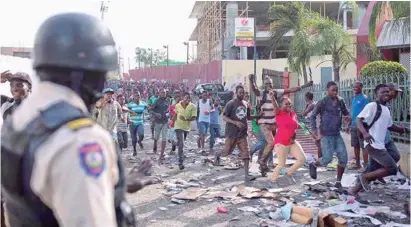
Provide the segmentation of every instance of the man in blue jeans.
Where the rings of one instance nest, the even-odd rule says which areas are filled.
[[[334,151],[336,154],[338,159],[337,174],[337,181],[334,187],[342,188],[341,181],[348,159],[347,151],[343,139],[340,134],[343,117],[349,127],[350,121],[350,114],[343,99],[338,96],[338,85],[333,81],[327,82],[327,96],[318,102],[315,107],[310,118],[311,128],[314,135],[317,135],[316,117],[319,113],[321,118],[320,125],[322,157],[317,160],[317,161],[310,164],[310,175],[313,179],[317,179],[317,166],[327,166],[332,161]]]
[[[133,101],[131,101],[128,105],[128,107],[131,111],[130,122],[131,120],[130,127],[130,132],[132,141],[133,151],[133,156],[137,156],[136,145],[139,144],[140,149],[144,149],[142,142],[144,138],[144,124],[143,126],[144,118],[144,112],[147,108],[147,104],[145,102],[141,101],[140,100],[140,95],[139,91],[134,93]]]
[[[208,96],[207,91],[203,91],[201,95],[201,99],[198,101],[197,108],[198,126],[199,134],[198,145],[200,145],[201,151],[201,153],[205,154],[204,146],[205,148],[205,137],[207,133],[210,123],[210,113],[215,110],[214,109],[212,99],[208,99]]]
[[[215,144],[215,138],[220,138],[221,136],[221,128],[219,119],[222,112],[222,108],[220,105],[220,100],[218,99],[216,99],[214,103],[214,111],[211,111],[210,116],[210,151],[212,151]]]

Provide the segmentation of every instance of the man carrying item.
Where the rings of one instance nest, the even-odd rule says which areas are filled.
[[[117,102],[118,102],[122,109],[122,112],[120,118],[117,122],[117,136],[120,149],[126,149],[128,146],[128,125],[130,122],[129,114],[127,110],[128,110],[125,104],[125,98],[123,94],[119,94],[116,98],[117,98]]]
[[[281,98],[281,96],[285,95],[299,91],[304,88],[312,86],[313,82],[311,81],[303,86],[287,89],[273,89],[272,80],[267,76],[264,77],[263,82],[265,87],[264,90],[258,90],[256,83],[255,75],[251,74],[250,73],[249,78],[252,90],[257,97],[257,101],[260,103],[262,115],[258,121],[259,126],[266,140],[266,145],[262,156],[259,163],[260,165],[260,172],[264,177],[268,171],[268,167],[267,164],[269,156],[271,155],[274,147],[274,136],[277,128],[276,123],[275,116],[273,111],[273,107],[270,95],[268,95],[271,90],[273,90],[277,99]]]
[[[368,163],[368,152],[364,148],[364,142],[360,137],[357,132],[358,131],[356,125],[357,119],[356,121],[358,115],[370,101],[370,100],[366,95],[362,93],[363,84],[359,80],[353,84],[353,91],[354,95],[352,99],[352,103],[351,128],[350,132],[351,136],[351,145],[354,149],[355,161],[350,167],[352,169],[359,169],[359,172],[364,172],[365,168]],[[364,167],[361,166],[361,159],[360,157],[361,151],[362,149],[363,157]]]
[[[183,152],[184,142],[191,128],[191,121],[194,121],[196,118],[196,109],[193,103],[190,102],[191,98],[190,97],[190,93],[186,92],[182,96],[182,101],[177,104],[175,108],[175,114],[172,120],[175,130],[177,138],[178,153],[179,163],[179,169],[182,170],[185,168],[183,163],[184,161],[184,156]]]
[[[15,111],[4,123],[1,132],[1,182],[10,227],[25,226],[85,226],[89,227],[114,226],[136,226],[132,207],[126,202],[125,191],[134,192],[148,183],[141,176],[149,173],[150,163],[145,161],[142,166],[133,168],[126,180],[119,152],[108,132],[90,118],[89,110],[100,97],[99,93],[103,89],[107,73],[117,69],[117,53],[115,43],[109,30],[100,19],[81,13],[66,13],[55,15],[43,22],[36,34],[33,51],[33,67],[40,80],[38,87]]]
[[[312,134],[317,136],[317,124],[316,118],[319,113],[321,117],[320,127],[322,155],[318,160],[310,164],[310,175],[313,179],[317,179],[317,166],[326,166],[332,161],[334,151],[338,159],[337,174],[337,182],[335,183],[335,187],[342,188],[341,181],[347,162],[348,156],[344,141],[340,133],[343,117],[348,126],[350,123],[350,114],[343,99],[338,94],[338,87],[336,83],[332,81],[327,83],[327,96],[317,102],[310,118]]]
[[[220,165],[220,157],[230,155],[234,150],[236,145],[240,151],[241,157],[244,163],[245,177],[245,183],[255,179],[255,177],[249,176],[249,162],[250,158],[247,137],[247,119],[251,119],[251,110],[245,101],[243,100],[244,96],[244,86],[238,85],[235,90],[236,90],[236,98],[228,102],[225,107],[223,115],[223,120],[226,121],[225,136],[225,145],[222,151],[217,152],[216,151],[214,165]]]
[[[161,89],[159,95],[159,97],[154,103],[151,107],[150,113],[154,116],[155,130],[154,138],[153,151],[155,153],[157,153],[157,142],[160,138],[161,135],[161,148],[159,158],[159,163],[162,164],[165,158],[164,153],[167,141],[168,121],[168,116],[169,114],[168,109],[170,104],[166,96],[166,92],[165,89]]]
[[[398,170],[396,162],[391,154],[392,152],[387,151],[385,144],[385,138],[388,130],[402,134],[403,133],[409,133],[409,129],[393,125],[392,119],[390,111],[386,105],[391,98],[388,86],[384,84],[380,84],[375,87],[375,93],[377,98],[377,102],[372,102],[366,105],[362,112],[357,117],[357,127],[364,139],[365,148],[368,152],[370,157],[370,166],[374,166],[374,162],[379,164],[378,169],[374,169],[368,168],[365,173],[359,175],[355,186],[348,191],[352,195],[356,195],[361,190],[370,191],[369,181],[370,182],[377,179],[396,174]]]
[[[137,156],[137,154],[136,147],[138,142],[138,144],[141,150],[144,149],[142,142],[144,138],[144,112],[147,108],[147,104],[144,102],[140,100],[140,94],[137,90],[133,95],[133,99],[127,106],[130,111],[130,116],[131,114],[130,121],[130,133],[132,141],[133,151],[133,156]]]

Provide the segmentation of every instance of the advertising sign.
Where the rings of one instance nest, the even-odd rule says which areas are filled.
[[[244,47],[249,47],[254,46],[254,18],[235,18],[235,46]]]

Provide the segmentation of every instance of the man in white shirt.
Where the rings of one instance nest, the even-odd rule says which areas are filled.
[[[387,151],[385,145],[385,137],[388,130],[400,133],[404,133],[410,130],[405,128],[394,126],[392,120],[390,111],[386,105],[390,98],[389,89],[386,84],[378,84],[374,90],[378,101],[367,104],[360,114],[357,117],[357,127],[364,139],[364,143],[365,149],[369,152],[370,162],[378,162],[381,166],[381,168],[374,170],[369,170],[359,176],[356,185],[348,191],[350,194],[355,195],[364,188],[365,192],[370,190],[369,183],[371,181],[391,175],[395,175],[398,169],[395,161]],[[364,122],[368,126],[364,127]]]

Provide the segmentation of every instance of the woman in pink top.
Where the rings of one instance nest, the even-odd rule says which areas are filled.
[[[276,182],[280,173],[285,167],[287,157],[290,153],[296,160],[296,161],[285,173],[290,183],[295,183],[295,179],[291,176],[306,162],[306,157],[301,146],[298,141],[295,140],[296,135],[296,131],[299,127],[296,114],[291,107],[291,101],[286,97],[281,98],[280,105],[278,105],[275,97],[273,92],[269,92],[272,97],[272,101],[274,108],[274,112],[276,116],[277,126],[277,132],[274,139],[274,147],[278,160],[278,164],[273,172],[272,179],[273,185],[274,187],[278,186]]]

